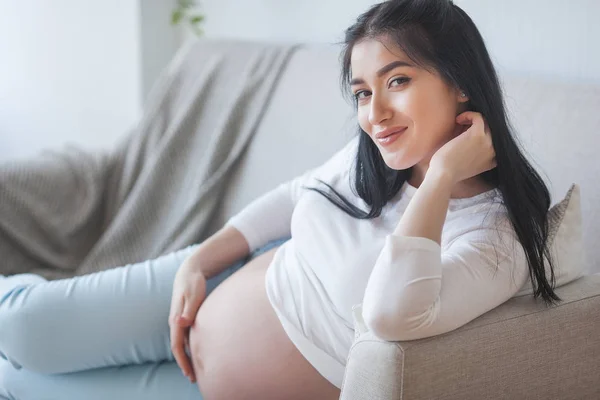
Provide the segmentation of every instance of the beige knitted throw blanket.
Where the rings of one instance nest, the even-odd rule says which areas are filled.
[[[107,151],[86,151],[72,146],[56,151],[45,151],[34,158],[0,164],[0,275],[30,272],[54,279],[81,275],[154,258],[201,241],[208,235],[205,231],[226,187],[228,175],[250,141],[287,62],[298,46],[212,39],[196,41],[181,49],[153,88],[139,125],[112,149]]]

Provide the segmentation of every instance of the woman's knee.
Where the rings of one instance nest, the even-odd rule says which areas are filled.
[[[39,324],[40,319],[48,319],[49,315],[44,315],[45,311],[35,305],[24,301],[28,288],[17,288],[0,304],[0,351],[0,357],[8,361],[16,368],[22,367],[39,372],[51,372],[51,363],[44,359],[44,353],[43,349],[44,337],[49,331]]]

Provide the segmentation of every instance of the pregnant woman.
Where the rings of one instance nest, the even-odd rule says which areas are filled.
[[[108,399],[271,400],[338,399],[347,357],[354,337],[353,306],[359,305],[366,328],[385,340],[409,340],[441,334],[456,329],[514,296],[530,278],[537,296],[549,303],[560,300],[553,291],[553,274],[546,275],[547,235],[546,215],[551,202],[546,185],[520,152],[508,124],[497,76],[483,41],[472,20],[458,7],[448,0],[391,0],[370,7],[346,32],[341,75],[357,111],[358,134],[325,163],[259,197],[231,219],[216,234],[201,243],[149,261],[67,280],[47,281],[36,275],[19,275],[0,279],[0,398],[15,400],[104,400]]]

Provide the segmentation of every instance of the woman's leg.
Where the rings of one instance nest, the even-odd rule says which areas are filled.
[[[168,319],[174,276],[179,267],[196,246],[190,246],[185,249],[151,260],[80,277],[40,283],[31,283],[31,278],[0,295],[0,356],[8,359],[15,366],[42,373],[65,373],[110,366],[174,360],[170,348]],[[220,283],[245,264],[246,260],[241,260],[207,282],[207,296]],[[20,278],[16,276],[7,280]]]
[[[195,385],[190,383],[182,374],[175,362],[167,361],[137,365],[120,366],[63,374],[43,375],[38,372],[45,368],[54,369],[53,359],[47,360],[46,346],[61,345],[67,354],[58,354],[62,365],[67,366],[67,361],[81,366],[83,360],[73,354],[64,337],[60,336],[60,332],[54,332],[53,335],[31,334],[18,345],[35,347],[33,351],[42,351],[42,355],[29,361],[39,367],[37,373],[24,368],[17,370],[6,361],[0,360],[0,399],[7,398],[11,400],[48,399],[94,399],[91,394],[100,399],[156,400],[165,398],[202,399]],[[92,285],[92,293],[87,292],[80,282],[72,282],[71,293],[70,301],[80,301],[80,297],[107,295],[108,287],[98,293],[98,287],[104,285],[113,287],[113,296],[120,294],[120,299],[128,303],[122,306],[131,311],[130,302],[140,302],[133,297],[139,290],[132,291],[124,298],[118,289],[124,286],[132,287],[133,275],[146,278],[145,285],[157,289],[162,288],[157,281],[167,278],[167,267],[163,264],[173,264],[173,258],[169,255],[156,260],[130,266],[120,269],[121,279],[104,280]],[[81,324],[77,324],[77,333],[88,336],[81,339],[88,343],[89,350],[85,352],[89,362],[93,359],[96,363],[127,358],[115,352],[115,348],[122,348],[119,343],[107,342],[105,337],[98,337],[98,331],[89,332],[84,329],[86,321],[92,319],[93,314],[85,314]],[[271,242],[221,273],[207,282],[207,296],[218,285],[248,261],[268,250],[289,240],[285,238]],[[161,349],[157,351],[150,346],[137,344],[127,334],[135,333],[139,335],[138,329],[134,332],[118,325],[123,340],[139,352],[149,346],[152,353],[166,352],[164,359],[173,360],[168,339],[154,340]],[[24,293],[32,293],[35,288],[39,289],[38,296],[43,296],[43,289],[53,282],[40,284],[16,286],[0,303],[0,325],[2,321],[3,308],[8,299],[17,298]],[[57,295],[54,290],[49,291],[46,311],[41,306],[25,322],[35,320],[43,311],[51,313],[57,303],[52,297]],[[168,324],[164,320],[157,321],[156,326],[146,326],[147,330],[166,331],[168,336]],[[138,322],[139,310],[134,310],[134,318],[125,319],[125,328]],[[61,314],[70,313],[81,314],[76,305],[60,310]],[[108,355],[95,351],[97,341],[101,342],[102,347],[107,347]],[[91,304],[96,308],[107,305],[100,298],[96,298],[99,304]],[[143,291],[144,299],[153,304],[153,298]],[[167,299],[164,313],[168,314],[170,291]],[[157,271],[148,271],[148,263],[152,264]],[[81,289],[78,297],[72,299],[76,289]],[[184,259],[187,255],[178,253],[176,259]],[[117,310],[110,317],[119,316],[121,312]],[[154,313],[153,307],[148,307],[147,313]],[[107,321],[109,325],[116,325],[114,320]],[[0,346],[3,346],[2,335],[0,331]],[[37,338],[42,342],[27,342]],[[29,332],[31,327],[21,326]],[[173,271],[168,282],[172,283]],[[74,332],[70,331],[67,336],[73,336]],[[58,297],[62,304],[62,298],[59,292]],[[111,271],[106,271],[99,274],[106,274]],[[36,355],[27,355],[30,359]],[[138,281],[137,286],[144,284]],[[77,281],[80,277],[69,281]],[[69,369],[74,370],[72,364]]]
[[[0,400],[151,400],[163,400],[167,399],[190,400],[203,400],[198,387],[185,378],[175,362],[150,363],[146,364],[104,368],[59,375],[46,375],[33,372],[26,369],[17,370],[4,360],[0,360]]]

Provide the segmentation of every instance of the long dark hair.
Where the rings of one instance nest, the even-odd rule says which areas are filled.
[[[479,31],[468,15],[449,0],[390,0],[373,6],[366,12],[359,16],[355,24],[346,30],[341,57],[342,68],[341,81],[343,91],[357,107],[356,99],[350,93],[351,65],[351,55],[354,45],[361,40],[389,38],[416,63],[425,69],[434,68],[447,83],[464,91],[468,97],[468,110],[481,113],[489,126],[496,155],[497,167],[480,175],[483,180],[499,189],[513,227],[526,254],[535,298],[541,297],[548,305],[561,300],[554,291],[555,281],[553,261],[548,245],[548,230],[547,213],[551,203],[549,191],[543,180],[526,159],[516,142],[505,109],[502,90],[494,67]],[[354,191],[371,209],[367,212],[359,209],[326,183],[321,181],[334,193],[329,193],[319,188],[308,188],[321,194],[343,211],[356,218],[369,219],[378,217],[386,203],[395,196],[411,175],[412,168],[404,170],[393,170],[386,165],[377,147],[366,133],[359,127],[359,142],[354,168]],[[546,276],[545,262],[549,262],[550,284]]]

